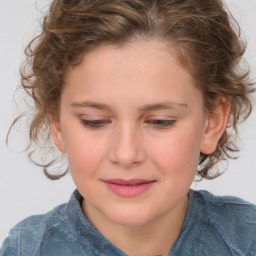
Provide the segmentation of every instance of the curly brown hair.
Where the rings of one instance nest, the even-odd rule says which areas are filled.
[[[23,88],[33,100],[33,117],[30,123],[29,142],[27,149],[29,158],[32,159],[37,150],[45,150],[53,159],[40,165],[44,167],[45,174],[52,179],[57,179],[66,174],[67,170],[62,173],[52,174],[47,169],[60,160],[55,157],[50,134],[50,125],[47,116],[48,112],[58,116],[60,99],[64,80],[68,68],[78,64],[86,53],[102,45],[125,45],[132,40],[140,38],[147,39],[161,39],[173,46],[181,64],[190,72],[203,95],[206,111],[213,111],[217,97],[223,97],[232,105],[227,128],[219,141],[215,152],[209,156],[201,153],[198,173],[199,177],[211,179],[217,176],[219,172],[212,173],[208,172],[216,163],[233,157],[230,153],[238,151],[235,138],[238,132],[237,128],[238,124],[249,116],[252,107],[248,94],[253,91],[253,85],[248,78],[248,71],[240,68],[239,64],[245,50],[245,45],[240,39],[240,28],[221,0],[90,0],[53,0],[48,12],[43,21],[41,34],[32,40],[26,48],[26,60],[21,69],[21,84]]]

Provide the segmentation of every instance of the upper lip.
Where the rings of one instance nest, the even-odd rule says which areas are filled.
[[[107,179],[102,181],[104,181],[104,182],[120,185],[124,185],[122,186],[128,185],[132,186],[133,185],[137,185],[153,182],[155,182],[155,180],[138,179]]]

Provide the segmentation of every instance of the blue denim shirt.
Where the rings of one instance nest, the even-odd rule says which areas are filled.
[[[235,197],[217,197],[205,191],[195,191],[191,190],[189,193],[189,206],[183,226],[178,238],[172,247],[169,256],[251,256],[256,256],[256,206]],[[0,256],[89,256],[93,255],[125,256],[126,254],[117,248],[102,236],[90,223],[84,215],[81,209],[82,197],[77,190],[72,195],[70,201],[66,204],[60,205],[48,213],[43,215],[32,216],[24,220],[18,224],[11,230],[0,251]]]

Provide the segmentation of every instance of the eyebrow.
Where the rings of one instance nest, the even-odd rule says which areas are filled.
[[[144,112],[157,110],[170,109],[178,109],[187,108],[188,106],[187,104],[183,103],[165,102],[162,103],[148,104],[142,106],[138,109],[140,112]],[[74,107],[80,107],[93,108],[99,110],[105,110],[110,111],[112,110],[110,106],[103,104],[95,102],[89,101],[85,101],[83,102],[75,102],[71,103],[71,106]]]
[[[172,109],[176,109],[187,108],[188,106],[187,104],[181,103],[168,102],[164,103],[148,104],[142,106],[142,107],[139,108],[139,111],[143,112],[155,110]]]
[[[83,102],[75,102],[71,103],[71,106],[74,107],[81,107],[94,108],[100,110],[110,110],[112,109],[108,106],[104,104],[88,101],[85,101]]]

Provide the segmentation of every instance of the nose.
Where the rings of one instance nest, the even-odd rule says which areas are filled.
[[[115,130],[114,135],[114,139],[110,142],[111,144],[111,148],[109,152],[109,158],[112,163],[123,167],[126,168],[137,166],[142,164],[145,160],[146,156],[143,148],[141,135],[136,127],[132,127],[127,125],[123,125],[123,126]]]

